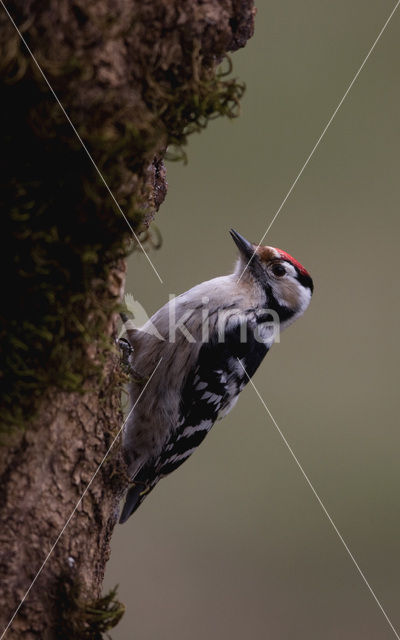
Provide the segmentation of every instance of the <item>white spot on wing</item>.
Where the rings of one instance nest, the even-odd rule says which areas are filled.
[[[190,449],[189,449],[183,453],[178,455],[174,455],[167,459],[164,463],[164,465],[166,465],[182,460],[184,460],[192,454],[197,448],[198,447],[194,447]]]
[[[204,420],[197,425],[191,426],[189,426],[185,428],[181,437],[185,438],[190,436],[198,431],[204,430],[209,431],[213,424],[214,423],[210,420]]]
[[[201,399],[206,400],[207,400],[208,403],[217,404],[221,402],[222,396],[220,395],[214,394],[210,392],[205,392],[201,397]]]

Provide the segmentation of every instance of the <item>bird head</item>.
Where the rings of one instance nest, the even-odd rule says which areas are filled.
[[[248,241],[232,228],[230,233],[239,250],[239,259],[235,273],[239,279],[256,286],[265,294],[267,306],[277,311],[281,321],[291,321],[303,313],[309,305],[313,291],[313,281],[306,269],[294,258],[284,251],[270,246],[259,246]]]

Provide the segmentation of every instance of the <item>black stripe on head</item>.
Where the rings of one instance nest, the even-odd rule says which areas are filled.
[[[297,278],[300,283],[303,287],[308,288],[310,289],[311,293],[313,293],[314,287],[313,281],[311,277],[310,277],[308,273],[301,272],[295,265],[292,265],[296,268]]]
[[[268,309],[276,312],[279,318],[280,322],[284,322],[290,319],[296,312],[295,310],[283,305],[280,305],[278,301],[274,296],[272,289],[268,283],[264,288],[267,298],[267,305]]]

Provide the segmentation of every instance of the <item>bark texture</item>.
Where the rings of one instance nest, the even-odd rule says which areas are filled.
[[[132,238],[127,224],[112,202],[105,187],[4,10],[0,6],[0,80],[2,84],[0,139],[1,224],[0,249],[3,273],[7,273],[0,313],[2,433],[0,458],[0,637],[34,579],[36,579],[4,637],[29,639],[98,638],[119,619],[121,609],[114,599],[101,599],[101,587],[112,531],[117,519],[118,502],[127,480],[118,452],[118,441],[87,490],[87,486],[122,424],[120,396],[122,376],[114,341],[117,306],[123,294],[127,253]],[[135,231],[151,245],[150,222],[166,195],[166,174],[163,162],[168,144],[183,147],[188,134],[206,126],[208,119],[219,115],[235,116],[242,87],[219,74],[216,67],[226,53],[243,46],[253,32],[254,0],[12,0],[7,7]]]
[[[44,393],[37,413],[24,430],[11,433],[7,446],[0,448],[0,562],[1,634],[6,627],[34,579],[34,584],[14,619],[7,633],[11,638],[101,638],[101,629],[116,622],[122,609],[117,602],[107,603],[104,608],[99,601],[105,566],[109,553],[110,538],[118,513],[118,500],[126,480],[123,464],[119,457],[117,440],[93,481],[93,476],[113,442],[122,422],[119,378],[119,359],[116,353],[110,353],[105,363],[101,382],[92,377],[86,380],[82,392],[68,392],[53,388]],[[119,299],[125,280],[125,262],[121,259],[111,270],[109,282],[109,295]],[[114,334],[114,319],[110,317],[106,331],[110,336]],[[89,614],[87,609],[89,605],[98,610],[97,615]],[[88,357],[93,358],[97,356],[94,343]],[[52,556],[40,571],[49,552]],[[65,532],[58,538],[66,524]]]

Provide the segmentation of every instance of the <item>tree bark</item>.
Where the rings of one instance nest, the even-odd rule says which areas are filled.
[[[120,396],[123,376],[114,342],[118,304],[122,298],[131,232],[54,98],[6,13],[0,6],[0,78],[2,82],[1,173],[2,233],[0,243],[3,273],[7,273],[0,316],[2,429],[0,456],[0,637],[52,640],[56,638],[98,638],[118,621],[123,609],[113,595],[101,598],[102,582],[120,497],[128,482],[119,452],[118,432],[122,424]],[[189,132],[203,128],[210,117],[221,115],[234,116],[242,89],[234,80],[221,77],[216,69],[226,52],[242,47],[253,32],[253,0],[48,0],[14,0],[6,6],[124,212],[131,228],[151,242],[148,226],[166,195],[166,179],[163,161],[168,144],[182,148]]]

